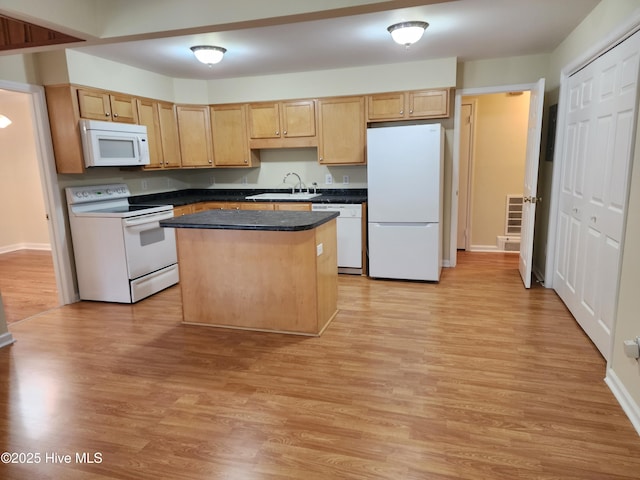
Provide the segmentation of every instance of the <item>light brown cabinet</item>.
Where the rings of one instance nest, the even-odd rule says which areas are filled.
[[[178,128],[176,109],[174,104],[162,102],[158,102],[157,105],[164,164],[164,168],[179,168],[182,164],[181,160],[180,143]]]
[[[157,106],[157,102],[149,99],[137,99],[137,112],[139,124],[147,127],[149,154],[150,163],[143,168],[145,169],[155,169],[162,168],[164,164],[160,127]]]
[[[259,152],[250,149],[247,125],[247,104],[242,104],[216,105],[210,107],[210,113],[213,147],[214,166],[219,167],[254,167],[259,166],[260,162]]]
[[[79,118],[78,98],[76,88],[69,85],[45,86],[45,90],[49,120],[57,173],[62,174],[81,174],[85,171],[80,132],[78,125]]]
[[[312,203],[290,202],[284,202],[282,203],[273,203],[274,207],[274,210],[295,211],[311,211]]]
[[[275,148],[298,147],[308,147],[317,145],[316,126],[316,100],[298,100],[294,101],[251,103],[248,108],[248,118],[250,142],[251,148]]]
[[[138,123],[137,111],[135,98],[127,95],[89,89],[77,89],[78,103],[81,118],[92,119],[125,123]]]
[[[273,203],[265,202],[243,202],[239,204],[241,210],[274,210],[274,206]]]
[[[215,209],[229,209],[252,210],[276,210],[299,211],[311,211],[311,203],[307,202],[224,202],[200,202],[192,205],[193,208],[191,213]]]
[[[429,89],[431,90],[386,93],[371,95],[367,96],[367,121],[371,122],[382,121],[392,121],[412,119],[420,119],[445,118],[449,116],[449,89]]]
[[[190,204],[189,205],[175,206],[174,207],[173,211],[174,217],[177,217],[194,213],[194,206]]]
[[[176,115],[174,105],[169,103],[161,102],[150,99],[137,99],[138,118],[139,124],[146,126],[148,135],[150,156],[150,164],[144,167],[145,170],[149,170],[167,168],[179,168],[181,164],[179,142]]]
[[[355,97],[341,97],[320,99],[318,103],[319,107],[319,127],[318,160],[321,165],[337,165],[354,164],[361,165],[366,163],[365,151],[366,137],[365,104],[363,95]]]
[[[198,105],[178,105],[176,108],[179,138],[181,163],[182,167],[213,167],[213,158],[209,107]]]

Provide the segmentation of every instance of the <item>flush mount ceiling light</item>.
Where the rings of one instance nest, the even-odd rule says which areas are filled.
[[[424,32],[429,25],[427,22],[417,21],[411,21],[407,22],[403,22],[392,25],[387,29],[395,42],[408,47],[419,40],[422,36]]]
[[[5,128],[9,126],[12,122],[9,118],[1,114],[0,115],[0,128]]]
[[[218,63],[221,61],[226,50],[225,48],[214,46],[207,46],[204,45],[200,46],[196,46],[190,47],[196,57],[199,61],[210,66]]]

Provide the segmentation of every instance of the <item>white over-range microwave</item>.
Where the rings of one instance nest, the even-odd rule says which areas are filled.
[[[93,120],[81,119],[79,123],[82,141],[84,158],[86,167],[115,166],[141,166],[150,164],[147,131],[146,126]]]

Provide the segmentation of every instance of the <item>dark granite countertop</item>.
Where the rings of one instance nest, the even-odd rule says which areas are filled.
[[[187,189],[181,190],[133,196],[128,199],[131,204],[164,205],[168,204],[178,206],[201,202],[211,201],[234,202],[299,202],[361,204],[367,201],[367,189],[317,189],[320,196],[307,200],[290,199],[280,200],[247,200],[245,197],[262,193],[289,193],[291,189]]]
[[[275,231],[297,231],[313,229],[339,216],[339,212],[278,211],[250,210],[210,210],[159,221],[161,227],[178,228],[217,229]]]

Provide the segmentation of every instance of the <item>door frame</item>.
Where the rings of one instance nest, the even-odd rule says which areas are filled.
[[[458,212],[458,201],[460,153],[460,141],[462,97],[513,92],[530,91],[537,87],[537,82],[532,83],[483,87],[456,90],[454,105],[454,127],[453,152],[451,194],[450,247],[449,260],[444,262],[444,266],[455,267],[457,263],[457,234]]]
[[[544,287],[553,288],[553,271],[556,260],[557,223],[559,210],[560,182],[562,167],[562,146],[564,141],[569,89],[567,87],[569,77],[588,65],[600,56],[640,30],[640,11],[636,11],[631,17],[575,60],[561,69],[557,118],[557,127],[555,143],[556,147],[554,153],[548,225],[544,281]],[[626,210],[622,238],[626,229],[628,210]],[[624,243],[620,246],[624,250]],[[614,325],[612,332],[616,330]]]
[[[471,105],[472,109],[472,115],[471,113],[472,123],[469,145],[469,155],[467,159],[467,174],[466,197],[467,198],[466,205],[463,206],[466,211],[466,218],[465,227],[466,233],[464,239],[464,251],[468,250],[471,243],[471,224],[472,218],[471,213],[472,209],[473,179],[474,170],[473,168],[475,153],[476,115],[477,115],[477,100],[473,99],[464,103],[461,102],[461,110],[463,105]],[[458,167],[458,199],[460,198],[459,191],[461,189],[460,180],[460,173],[462,164],[459,160]],[[458,223],[460,208],[460,202],[458,202],[457,217],[456,223]],[[458,242],[456,238],[456,249],[459,250]],[[456,230],[456,237],[459,232],[460,231]]]
[[[44,87],[35,85],[0,80],[0,89],[30,95],[31,117],[34,131],[36,156],[41,179],[41,183],[46,213],[49,217],[48,226],[54,270],[60,304],[64,305],[78,301],[74,286],[71,257],[69,250],[65,248],[67,235],[64,211],[66,207],[63,203],[58,182],[52,143],[49,120]]]

